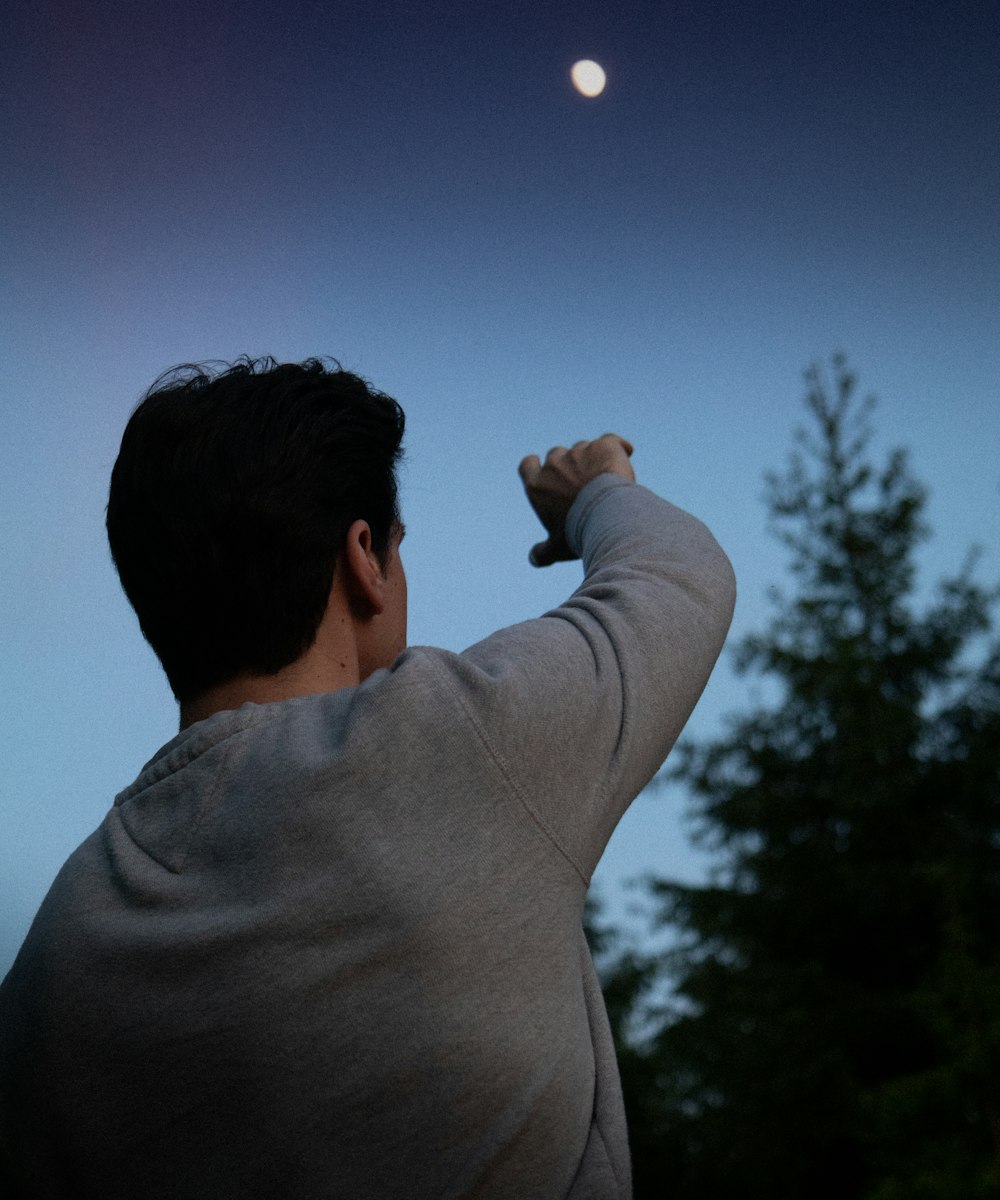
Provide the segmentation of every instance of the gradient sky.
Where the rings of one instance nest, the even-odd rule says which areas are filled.
[[[579,563],[534,570],[526,553],[542,534],[515,473],[522,456],[613,430],[633,439],[638,480],[705,520],[732,558],[741,590],[731,640],[766,620],[765,587],[781,580],[784,554],[766,535],[761,476],[784,463],[802,414],[802,369],[841,348],[879,401],[877,448],[908,444],[915,473],[930,486],[934,539],[920,556],[922,586],[958,568],[971,541],[985,544],[980,578],[1000,578],[997,536],[1000,504],[1000,7],[997,3],[717,2],[337,2],[13,0],[3,15],[2,258],[0,505],[4,568],[0,588],[4,735],[0,769],[0,973],[6,970],[56,870],[150,757],[177,733],[177,706],[114,576],[103,527],[109,475],[130,409],[159,372],[179,362],[267,354],[288,361],[328,353],[398,398],[408,415],[408,462],[401,475],[412,642],[460,650],[496,628],[546,612],[579,585]],[[688,844],[681,795],[644,793],[621,822],[594,882],[615,917],[625,913],[623,881],[646,871],[697,880],[706,863]],[[723,657],[687,732],[709,737],[750,694]],[[568,69],[584,56],[604,64],[609,85],[596,101],[573,92]]]

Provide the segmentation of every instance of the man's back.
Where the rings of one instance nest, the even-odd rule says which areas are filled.
[[[354,688],[221,712],[186,729],[156,755],[59,875],[2,990],[5,1130],[35,1196],[624,1197],[630,1194],[627,1136],[607,1018],[580,924],[588,880],[621,814],[662,763],[704,687],[727,631],[735,593],[728,561],[702,524],[639,486],[602,474],[579,493],[565,532],[584,560],[586,579],[571,599],[544,617],[501,631],[460,655],[416,646]]]

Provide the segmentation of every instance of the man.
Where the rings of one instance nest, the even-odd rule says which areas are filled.
[[[583,558],[584,582],[558,609],[490,636],[461,654],[406,645],[406,590],[395,474],[404,426],[401,408],[356,377],[313,360],[301,365],[244,361],[221,373],[194,367],[159,380],[130,418],[111,479],[107,533],[123,586],[180,702],[181,725],[59,873],[0,992],[3,1140],[15,1185],[30,1197],[169,1198],[623,1198],[632,1194],[625,1115],[606,1013],[581,923],[589,879],[620,816],[662,764],[704,688],[730,625],[735,593],[730,562],[701,522],[634,482],[629,441],[612,434],[522,459],[519,476],[548,536],[531,551],[535,566]]]

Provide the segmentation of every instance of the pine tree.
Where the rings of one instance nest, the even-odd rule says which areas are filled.
[[[737,670],[765,675],[780,685],[780,699],[731,720],[721,740],[680,746],[665,775],[693,794],[701,843],[717,854],[719,867],[704,888],[659,881],[650,886],[663,924],[679,933],[679,945],[657,965],[673,982],[673,998],[655,1036],[640,1045],[627,1041],[624,1010],[615,1017],[633,1145],[637,1200],[669,1194],[678,1200],[765,1196],[772,1200],[978,1200],[1000,1196],[1000,646],[988,644],[996,593],[973,582],[974,556],[919,614],[914,608],[915,548],[927,536],[924,489],[911,476],[905,451],[895,450],[879,470],[869,460],[872,400],[857,402],[855,377],[836,355],[831,387],[817,366],[805,373],[814,432],[800,431],[787,473],[768,475],[767,500],[774,532],[790,548],[794,595],[772,590],[773,620],[764,634],[747,637],[736,649]],[[648,994],[654,963],[634,957],[605,972],[606,987],[627,1009]]]

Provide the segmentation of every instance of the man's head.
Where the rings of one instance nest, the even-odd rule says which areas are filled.
[[[356,376],[312,358],[301,364],[279,364],[270,359],[177,367],[158,379],[130,416],[111,477],[106,532],[122,586],[182,708],[229,680],[273,676],[304,658],[328,617],[336,564],[341,593],[362,616],[380,604],[382,581],[398,577],[397,548],[401,530],[396,474],[405,422],[401,407]],[[395,607],[364,651],[371,660],[400,641],[399,581],[385,593]],[[405,579],[402,586],[402,639],[405,643]],[[387,662],[362,662],[362,675]]]

